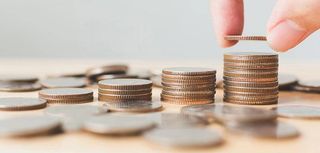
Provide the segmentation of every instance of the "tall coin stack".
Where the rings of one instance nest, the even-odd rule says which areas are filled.
[[[163,89],[161,95],[161,100],[168,103],[185,105],[213,103],[215,94],[216,70],[208,68],[203,68],[181,67],[177,67],[173,68],[169,68],[163,69],[162,74],[162,81]]]
[[[152,83],[150,80],[138,79],[107,79],[109,80],[105,80],[99,81],[98,86],[99,86],[98,93],[98,99],[99,101],[112,102],[118,102],[139,101],[151,101],[152,99]]]
[[[278,55],[273,53],[249,52],[237,52],[233,53],[228,53],[224,54],[224,102],[239,104],[255,105],[259,105],[276,104],[278,101]]]

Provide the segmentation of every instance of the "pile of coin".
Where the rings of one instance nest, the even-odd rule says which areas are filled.
[[[273,53],[251,52],[236,52],[232,53],[226,53],[224,56],[224,101],[231,103],[253,105],[257,105],[276,104],[278,101],[278,55]]]
[[[138,79],[107,79],[109,80],[105,80],[99,81],[98,86],[99,86],[98,93],[98,101],[113,102],[136,101],[151,101],[152,99],[152,83],[150,80]]]
[[[88,89],[78,88],[52,88],[50,89],[44,89],[40,91],[39,92],[38,94],[40,99],[46,100],[49,103],[68,104],[76,104],[92,102],[93,100],[93,91]]]
[[[198,104],[205,104],[214,102],[215,90],[216,74],[216,70],[208,68],[203,68],[181,67],[176,67],[174,68],[169,68],[163,69],[162,74],[162,81],[163,89],[161,95],[161,100],[168,103],[185,105]]]

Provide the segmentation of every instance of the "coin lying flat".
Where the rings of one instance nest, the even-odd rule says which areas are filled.
[[[50,78],[43,80],[40,82],[43,87],[48,88],[78,88],[86,86],[86,82],[85,80],[80,78],[66,77],[62,77],[58,78]]]
[[[278,55],[274,53],[257,52],[228,52],[230,53],[225,53],[224,56],[225,59],[236,60],[252,60],[269,59],[278,59]]]
[[[98,76],[106,74],[125,74],[128,70],[129,69],[127,65],[121,64],[115,64],[113,65],[106,65],[98,67],[94,67],[90,68],[86,71],[86,77],[90,79],[91,80],[95,81]]]
[[[214,146],[222,143],[223,141],[222,136],[218,133],[216,131],[200,128],[191,128],[169,129],[163,129],[159,128],[161,129],[157,129],[151,130],[151,131],[144,134],[144,138],[155,143],[157,143],[165,146],[176,147],[205,147]]]
[[[296,76],[288,74],[282,74],[280,73],[278,77],[279,85],[279,90],[287,90],[292,89],[294,85],[296,85],[298,82],[298,80]]]
[[[97,76],[97,81],[105,80],[110,79],[121,79],[134,78],[138,78],[138,76],[136,75],[120,74],[105,74],[107,75],[102,75],[98,77]]]
[[[196,75],[209,75],[216,74],[216,70],[208,68],[204,68],[188,67],[175,67],[173,68],[169,68],[163,69],[162,73],[164,74],[171,75],[187,75],[185,76],[191,75],[189,76]]]
[[[46,107],[47,102],[44,100],[39,99],[35,98],[30,98],[16,97],[13,97],[9,98],[0,98],[0,110],[9,111],[18,111],[27,110],[40,109]]]
[[[94,133],[100,134],[117,135],[126,135],[137,134],[150,129],[154,127],[155,126],[155,122],[151,120],[149,120],[142,116],[136,116],[132,115],[128,116],[120,115],[122,116],[103,115],[99,116],[92,117],[86,121],[85,121],[84,125],[84,129],[87,131]]]
[[[0,91],[11,92],[26,92],[40,90],[42,86],[38,83],[26,83],[22,82],[24,83],[10,82],[0,82]]]
[[[311,106],[301,105],[282,105],[276,107],[272,109],[275,110],[279,116],[283,117],[292,118],[310,119],[320,119],[320,107]]]
[[[271,121],[269,122],[259,122],[245,123],[241,123],[227,124],[226,127],[229,131],[233,132],[250,136],[266,138],[271,138],[280,139],[296,137],[299,135],[299,131],[293,126],[289,124],[283,122],[277,121]]]
[[[196,115],[197,116],[209,118],[217,120],[223,123],[232,122],[250,122],[263,121],[267,121],[276,119],[277,115],[274,111],[258,108],[242,106],[234,106],[218,104],[211,104],[207,105],[196,105],[186,106],[181,108],[181,113],[186,114]]]
[[[127,102],[118,102],[114,103],[114,102],[105,103],[104,106],[105,106],[111,111],[128,112],[152,112],[161,110],[163,108],[161,102],[159,101],[131,101]]]
[[[297,91],[307,92],[314,93],[320,93],[320,81],[314,81],[310,80],[312,81],[299,81],[297,85],[293,86],[293,88]]]
[[[21,74],[17,75],[19,74],[13,75],[7,75],[1,74],[0,77],[0,81],[3,82],[26,82],[33,83],[37,81],[38,81],[38,77],[31,75],[23,75]]]
[[[132,90],[120,90],[104,89],[98,89],[99,94],[103,94],[102,95],[104,94],[113,95],[136,95],[147,94],[151,94],[152,90],[153,89],[149,88],[148,89]]]
[[[151,88],[152,84],[153,83],[149,80],[139,79],[109,79],[111,80],[107,80],[99,81],[99,87],[103,89],[112,89],[129,90],[140,89]]]
[[[19,117],[11,118],[0,120],[0,136],[5,137],[12,137],[31,136],[49,134],[49,133],[59,129],[61,124],[59,120],[58,119],[46,116],[25,116],[23,117]]]
[[[90,117],[97,115],[101,115],[107,113],[108,111],[107,107],[102,107],[90,105],[64,105],[62,106],[51,106],[45,109],[45,114],[52,116],[61,118],[62,120],[63,126],[63,130],[66,131],[77,131],[81,129],[84,121]]]
[[[66,98],[70,98],[70,99],[74,98],[75,99],[79,99],[83,97],[87,98],[88,97],[92,97],[93,95],[93,91],[88,89],[76,88],[56,88],[52,89],[44,89],[40,91],[39,92],[39,97],[42,98],[46,98],[57,99],[62,98],[62,99]]]
[[[238,40],[236,41],[243,40],[247,40],[260,41],[264,41],[268,40],[266,38],[266,36],[250,36],[234,35],[228,35],[224,37],[226,38],[224,39],[229,40]]]

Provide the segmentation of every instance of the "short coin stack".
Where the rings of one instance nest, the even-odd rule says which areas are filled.
[[[238,52],[234,53],[226,53],[224,56],[224,102],[234,103],[238,104],[257,105],[276,104],[278,100],[278,55],[272,53],[250,52]]]
[[[169,68],[163,69],[162,74],[162,81],[163,89],[161,95],[161,100],[168,103],[185,105],[198,104],[205,104],[214,102],[215,90],[216,74],[216,70],[208,68],[203,68],[181,67],[176,67],[174,68]]]
[[[106,80],[103,80],[98,82],[99,90],[98,89],[99,94],[98,97],[99,101],[112,102],[116,102],[137,101],[151,101],[152,99],[152,83],[150,80],[138,79],[110,79]]]
[[[78,88],[52,88],[50,89],[44,89],[40,91],[39,92],[38,94],[40,99],[46,100],[48,103],[69,104],[78,104],[92,102],[93,100],[93,91],[88,89]]]

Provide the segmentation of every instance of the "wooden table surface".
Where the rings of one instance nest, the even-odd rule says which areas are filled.
[[[146,141],[141,137],[117,137],[99,136],[83,132],[76,132],[47,137],[25,138],[0,138],[0,152],[3,153],[100,153],[120,153],[124,152],[133,153],[145,153],[149,152],[162,153],[184,153],[188,152],[207,153],[219,152],[224,153],[247,153],[251,152],[260,153],[320,153],[320,120],[285,119],[281,118],[285,122],[290,123],[298,128],[301,133],[299,137],[291,139],[280,140],[262,139],[254,138],[241,135],[232,134],[224,130],[221,126],[214,124],[207,128],[214,128],[223,134],[224,138],[224,142],[221,146],[203,149],[174,149],[160,146]],[[134,69],[146,68],[148,69],[159,70],[164,67],[181,66],[191,66],[214,67],[218,68],[218,75],[221,75],[222,61],[187,61],[167,60],[164,62],[161,60],[126,60],[118,61],[114,60],[92,59],[93,60],[73,59],[30,59],[26,60],[16,59],[2,59],[0,62],[0,74],[34,74],[44,78],[46,75],[70,72],[80,72],[91,66],[112,63],[127,63]],[[317,61],[300,62],[294,61],[289,62],[280,62],[280,73],[284,72],[294,74],[303,79],[318,79],[320,75],[320,70],[314,70],[317,66]],[[310,94],[295,92],[280,92],[279,104],[303,104],[307,105],[320,106],[320,94]],[[38,110],[34,111],[12,112],[0,112],[0,118],[4,118],[37,114],[43,114],[43,110]],[[37,97],[37,92],[15,93],[0,92],[0,97]],[[165,112],[178,112],[181,106],[164,104]],[[222,103],[222,91],[218,88],[216,96],[216,103]],[[153,88],[153,100],[159,99],[160,88]],[[102,104],[96,101],[87,105],[98,105]],[[98,91],[94,88],[96,97]],[[262,106],[266,108],[272,106]]]

